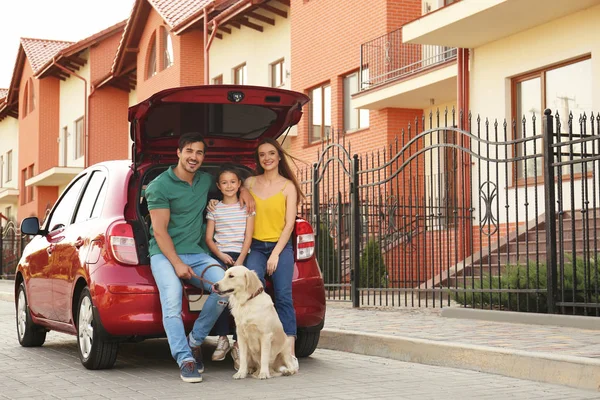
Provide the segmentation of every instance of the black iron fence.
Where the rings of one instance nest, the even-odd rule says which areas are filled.
[[[600,115],[576,119],[571,115],[563,119],[558,115],[530,116],[519,121],[490,121],[445,110],[422,118],[400,131],[394,143],[373,153],[354,155],[345,135],[333,136],[334,141],[323,143],[318,160],[312,167],[298,172],[308,195],[300,210],[317,230],[317,255],[323,272],[329,299],[352,301],[354,305],[457,306],[523,311],[596,315],[600,314],[598,250],[600,170]]]
[[[405,77],[456,59],[457,52],[455,48],[443,46],[402,43],[402,28],[396,30],[361,44],[360,63],[360,90],[364,90],[398,79]]]
[[[9,221],[4,227],[0,227],[0,247],[1,251],[0,264],[0,278],[5,279],[13,279],[18,261],[19,261],[23,249],[28,241],[28,237],[23,237],[18,230],[14,221]]]

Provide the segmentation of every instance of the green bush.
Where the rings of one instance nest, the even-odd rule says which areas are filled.
[[[336,284],[341,282],[341,271],[334,240],[330,235],[328,230],[325,224],[320,224],[317,237],[318,249],[317,259],[320,267],[323,273],[324,282],[327,284]]]
[[[573,269],[573,255],[565,254],[563,277],[561,278],[560,266],[558,266],[558,297],[567,302],[588,302],[597,303],[600,299],[595,290],[596,276],[600,276],[600,257],[590,259],[586,264],[581,256],[575,259],[575,275]],[[498,307],[504,309],[514,311],[531,311],[536,310],[543,313],[547,312],[547,293],[494,293],[486,292],[482,293],[450,292],[453,299],[463,305],[478,308]],[[535,262],[529,261],[529,275],[525,265],[507,265],[502,273],[501,277],[484,274],[481,280],[476,277],[474,283],[461,288],[472,289],[547,289],[547,268],[545,263],[540,262],[537,272]],[[574,281],[576,281],[576,287],[574,292]]]
[[[370,240],[367,244],[360,258],[359,267],[360,265],[360,278],[359,287],[364,288],[387,288],[387,270],[384,261],[379,243],[374,240]]]

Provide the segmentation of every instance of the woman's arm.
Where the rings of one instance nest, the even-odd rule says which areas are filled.
[[[286,201],[285,224],[280,237],[267,262],[267,273],[270,275],[276,270],[279,257],[279,254],[282,252],[289,240],[293,231],[295,224],[297,212],[297,192],[295,186],[292,184],[288,184],[283,192],[286,197]]]
[[[239,256],[234,265],[243,265],[243,264],[248,253],[252,242],[252,238],[254,229],[254,222],[255,218],[253,214],[252,214],[247,217],[246,224],[245,235],[243,244],[242,249]]]

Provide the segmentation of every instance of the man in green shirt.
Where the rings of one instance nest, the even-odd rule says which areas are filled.
[[[204,369],[200,346],[228,302],[214,292],[210,294],[189,336],[186,337],[181,315],[183,290],[180,279],[188,280],[194,285],[209,291],[212,287],[196,278],[204,273],[204,279],[215,283],[224,277],[224,269],[208,266],[218,264],[200,245],[203,220],[203,212],[207,203],[207,195],[214,182],[212,175],[199,170],[205,156],[206,145],[201,135],[196,133],[186,133],[180,137],[177,153],[179,160],[177,165],[169,168],[150,183],[145,192],[152,223],[150,231],[151,236],[149,249],[151,270],[159,290],[164,325],[172,355],[179,365],[181,379],[187,382],[201,382]],[[254,207],[253,199],[247,191],[240,193],[240,204],[246,204],[249,209]]]

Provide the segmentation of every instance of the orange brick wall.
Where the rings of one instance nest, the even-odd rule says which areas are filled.
[[[89,158],[88,165],[108,160],[121,159],[128,159],[128,135],[129,137],[127,116],[128,106],[128,93],[124,91],[111,87],[103,87],[95,92],[89,99],[89,121],[90,125],[89,146]]]
[[[119,31],[108,38],[106,38],[96,45],[90,48],[90,78],[91,82],[95,82],[101,78],[105,77],[110,72],[123,31]]]
[[[45,210],[48,204],[53,204],[56,199],[57,193],[57,187],[33,187],[34,200],[22,204],[27,195],[27,188],[22,185],[21,171],[34,164],[34,175],[37,175],[56,165],[58,158],[58,148],[57,143],[59,128],[59,80],[55,78],[47,78],[42,80],[32,79],[35,98],[35,109],[26,115],[24,108],[25,83],[34,75],[27,59],[22,73],[19,91],[19,151],[18,170],[16,174],[19,184],[19,202],[17,217],[19,221],[28,216],[36,216],[43,218]]]
[[[308,93],[310,89],[325,83],[329,83],[332,91],[332,125],[336,131],[343,129],[343,76],[359,69],[361,44],[398,28],[407,22],[421,15],[421,0],[379,0],[365,1],[351,0],[342,2],[331,0],[312,1],[292,0],[290,20],[291,26],[291,54],[292,90]],[[370,112],[370,128],[347,135],[352,147],[352,153],[361,153],[385,146],[393,135],[391,131],[397,131],[416,116],[422,114],[421,110],[386,109]],[[299,125],[298,136],[291,138],[290,152],[311,164],[315,159],[320,144],[308,144],[309,106],[304,107],[304,116]]]
[[[179,86],[185,86],[200,85],[204,84],[204,53],[203,32],[199,30],[192,30],[178,37],[179,41],[179,54],[175,49],[176,55],[176,63],[180,63],[180,79]]]

